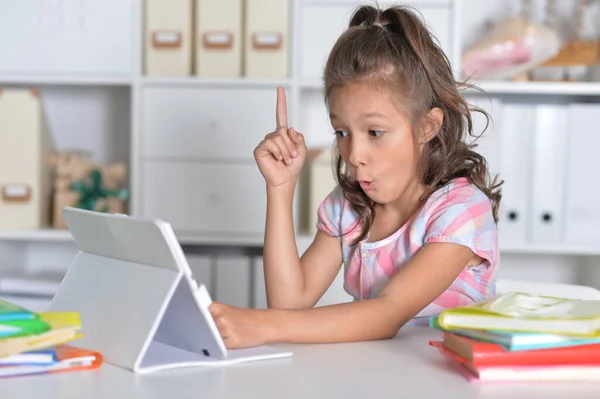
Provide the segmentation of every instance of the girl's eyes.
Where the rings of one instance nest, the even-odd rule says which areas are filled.
[[[384,133],[383,131],[373,130],[369,130],[368,133],[370,136],[375,138],[380,136]],[[347,133],[343,131],[339,131],[339,130],[333,133],[339,137],[343,137],[342,138],[347,136]]]

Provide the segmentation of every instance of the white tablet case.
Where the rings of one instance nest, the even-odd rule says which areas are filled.
[[[219,365],[248,361],[292,356],[290,352],[267,346],[244,349],[227,350],[208,309],[211,299],[203,284],[197,285],[181,248],[169,224],[162,221],[88,211],[67,207],[62,213],[79,249],[47,311],[74,311],[80,313],[83,337],[70,343],[75,346],[99,351],[107,362],[141,373],[186,366]]]

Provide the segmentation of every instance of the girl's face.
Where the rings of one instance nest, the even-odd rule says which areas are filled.
[[[366,83],[356,83],[332,89],[328,101],[331,124],[336,133],[338,149],[345,163],[366,194],[377,204],[390,204],[403,197],[418,181],[417,173],[419,146],[415,146],[414,136],[408,116],[401,112],[386,90],[377,90]]]

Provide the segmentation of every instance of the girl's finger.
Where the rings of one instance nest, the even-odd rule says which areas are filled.
[[[287,129],[287,108],[285,88],[281,87],[277,87],[277,92],[276,118],[277,129]]]
[[[297,157],[299,154],[298,147],[294,140],[293,134],[294,136],[295,131],[292,127],[287,130],[287,141],[289,141],[288,146],[290,150],[290,152],[293,157]]]
[[[305,144],[304,137],[301,133],[297,132],[294,128],[290,128],[290,132],[289,136],[292,141],[296,146],[298,148],[303,147]]]
[[[277,144],[280,150],[283,157],[284,162],[289,165],[292,161],[292,156],[287,143],[286,142],[285,138],[281,135],[277,135],[271,140]]]
[[[283,155],[281,152],[280,148],[275,142],[273,139],[267,139],[263,141],[263,142],[260,146],[261,149],[272,156],[275,160],[283,161]]]

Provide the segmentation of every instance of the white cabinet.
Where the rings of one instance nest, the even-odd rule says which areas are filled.
[[[131,76],[134,71],[134,59],[138,53],[133,40],[135,15],[140,12],[138,2],[134,0],[4,0],[1,5],[0,22],[0,74],[19,75],[44,75]]]
[[[213,290],[216,300],[223,303],[234,306],[247,308],[251,306],[250,285],[250,271],[251,266],[250,259],[244,256],[230,255],[219,255],[216,259],[216,286]]]
[[[214,284],[216,277],[214,266],[215,259],[213,257],[206,255],[186,255],[187,261],[194,276],[195,281],[200,285],[201,284],[205,286],[209,292],[213,292],[214,288]]]
[[[244,164],[172,162],[149,161],[144,163],[143,172],[143,200],[142,215],[161,218],[170,222],[178,233],[214,235],[224,234],[241,237],[250,235],[262,236],[265,221],[266,195],[264,180],[256,165],[251,163]]]
[[[161,87],[144,89],[143,94],[142,132],[143,136],[143,156],[148,157],[168,157],[175,158],[247,160],[254,163],[253,150],[268,132],[275,130],[276,87],[259,89],[214,88],[210,87],[194,88]]]

